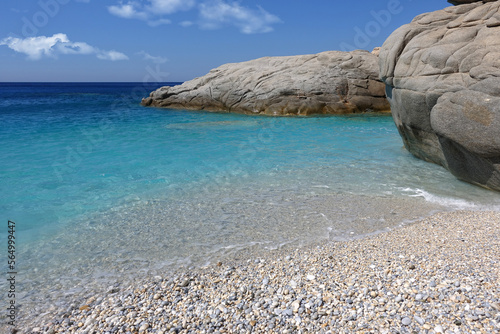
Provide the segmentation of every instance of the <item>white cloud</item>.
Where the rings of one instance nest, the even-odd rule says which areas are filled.
[[[148,53],[144,51],[139,51],[141,52],[137,53],[143,57],[143,60],[151,61],[158,64],[164,63],[168,61],[168,59],[164,57],[158,56],[153,56]]]
[[[130,2],[125,4],[121,4],[118,6],[109,6],[108,11],[112,14],[119,17],[130,19],[134,19],[147,20],[149,15],[145,12],[139,10],[140,5],[136,2]]]
[[[6,45],[13,50],[17,52],[26,54],[29,59],[35,60],[39,59],[45,55],[51,57],[55,56],[55,51],[54,46],[60,43],[68,43],[69,41],[65,34],[55,34],[51,37],[42,36],[38,37],[32,37],[24,39],[17,38],[11,37],[5,38],[0,41],[0,45]]]
[[[193,25],[194,23],[191,21],[183,21],[178,24],[181,25],[183,27],[189,27]]]
[[[53,46],[54,50],[58,53],[65,54],[92,54],[98,52],[98,49],[95,48],[83,42],[76,42],[72,43],[67,40],[66,42],[62,43],[57,43]],[[66,36],[67,35],[61,34],[62,35]]]
[[[128,60],[129,58],[124,54],[113,50],[109,51],[103,51],[99,50],[96,54],[97,58],[104,60],[116,61],[121,60]]]
[[[95,54],[97,58],[101,59],[114,61],[119,60],[125,60],[129,58],[124,54],[113,50],[109,51],[101,50],[84,42],[71,42],[66,34],[61,33],[48,37],[46,36],[30,37],[23,39],[12,37],[8,37],[0,40],[0,45],[5,45],[16,52],[26,54],[30,60],[38,60],[45,56],[55,58],[60,54],[83,55],[88,55]]]
[[[243,33],[249,34],[258,33],[264,33],[273,31],[273,24],[282,22],[278,17],[268,12],[259,6],[254,9],[241,6],[239,2],[233,2],[225,0],[206,0],[197,5],[197,0],[134,0],[136,1],[121,2],[117,5],[107,7],[108,11],[112,14],[119,17],[129,19],[137,19],[145,21],[151,26],[155,27],[164,24],[170,24],[171,20],[164,17],[182,11],[198,10],[198,25],[203,29],[215,29],[230,25],[237,27]],[[188,27],[194,24],[192,20],[185,20],[178,24],[184,27]]]
[[[195,0],[144,0],[140,1],[130,1],[126,3],[120,2],[120,5],[108,6],[108,11],[112,14],[119,17],[130,19],[137,19],[145,21],[151,26],[155,27],[164,24],[170,24],[171,21],[162,17],[164,15],[172,14],[176,12],[190,10],[196,4]]]
[[[239,28],[241,32],[248,34],[269,32],[273,30],[272,24],[278,23],[282,22],[278,17],[269,13],[259,6],[258,10],[254,10],[240,6],[238,2],[227,3],[221,0],[217,0],[206,3],[200,5],[200,14],[201,20],[200,24],[202,28],[211,29],[219,28],[221,26],[227,24],[233,25]]]
[[[195,0],[149,0],[150,4],[146,7],[153,13],[166,14],[171,14],[179,11],[183,11],[190,10],[196,4]]]

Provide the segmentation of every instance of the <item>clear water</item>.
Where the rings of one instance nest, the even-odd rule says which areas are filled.
[[[173,110],[141,107],[138,101],[156,87],[145,87],[140,84],[4,84],[0,85],[0,198],[0,216],[3,221],[12,220],[17,224],[19,271],[21,276],[22,298],[35,303],[63,300],[65,296],[91,288],[93,282],[100,286],[145,272],[160,273],[174,266],[203,264],[234,250],[278,247],[284,244],[298,245],[325,238],[336,239],[375,233],[427,215],[439,209],[500,209],[500,195],[458,181],[441,167],[415,159],[405,149],[390,116],[363,115],[334,117],[282,118]],[[1,239],[6,243],[6,227],[0,233]],[[0,265],[6,271],[6,259]]]

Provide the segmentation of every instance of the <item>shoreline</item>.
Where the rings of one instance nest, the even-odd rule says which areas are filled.
[[[89,297],[85,302],[42,323],[21,325],[18,333],[41,332],[90,333],[94,330],[103,331],[157,333],[172,331],[179,332],[310,332],[348,333],[355,331],[388,333],[392,331],[435,333],[492,333],[500,329],[500,212],[484,211],[455,211],[439,213],[391,231],[348,241],[326,241],[294,249],[279,249],[255,258],[245,259],[245,255],[237,254],[216,264],[194,270],[180,269],[164,276],[149,277],[122,289],[109,290],[106,294]]]

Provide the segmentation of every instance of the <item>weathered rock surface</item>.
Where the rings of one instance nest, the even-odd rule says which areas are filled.
[[[380,71],[382,80],[386,83],[387,96],[391,104],[392,114],[407,149],[418,157],[444,166],[460,179],[495,190],[500,190],[500,2],[478,2],[452,7],[418,16],[409,24],[398,29],[385,41],[380,54]]]
[[[173,87],[163,87],[151,93],[150,97],[143,99],[142,104],[147,106],[214,111],[223,111],[249,114],[284,115],[337,114],[364,112],[367,111],[390,112],[389,105],[385,97],[384,84],[378,79],[378,57],[370,52],[358,50],[350,52],[330,51],[312,55],[280,57],[267,57],[240,63],[226,64],[212,70],[206,75]]]
[[[480,2],[486,3],[487,2],[498,1],[496,0],[448,0],[448,2],[454,5],[471,4],[469,3]]]

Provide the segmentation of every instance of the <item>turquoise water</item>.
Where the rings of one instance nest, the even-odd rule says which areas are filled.
[[[190,191],[199,192],[201,187],[220,188],[222,184],[257,183],[267,179],[296,187],[298,193],[310,187],[326,189],[335,194],[359,194],[379,196],[420,196],[446,205],[479,206],[497,206],[499,195],[457,181],[442,168],[415,159],[404,150],[390,116],[360,116],[293,118],[277,118],[145,108],[138,105],[139,97],[151,88],[133,84],[2,84],[0,94],[0,115],[3,126],[0,131],[0,172],[3,176],[0,185],[2,218],[17,221],[18,231],[29,231],[36,237],[42,231],[69,225],[90,215],[144,200],[189,197]]]
[[[18,228],[20,267],[25,279],[24,298],[39,301],[40,286],[57,277],[61,289],[72,289],[91,277],[95,280],[117,280],[117,276],[151,270],[160,271],[170,266],[203,264],[231,250],[255,247],[271,248],[290,243],[304,244],[320,239],[336,239],[377,232],[440,210],[459,209],[499,209],[500,195],[458,181],[441,167],[415,159],[405,150],[390,116],[362,115],[332,117],[280,118],[146,108],[139,106],[140,98],[154,88],[133,84],[0,84],[0,129],[1,219],[15,221]],[[0,233],[4,240],[6,229]]]

